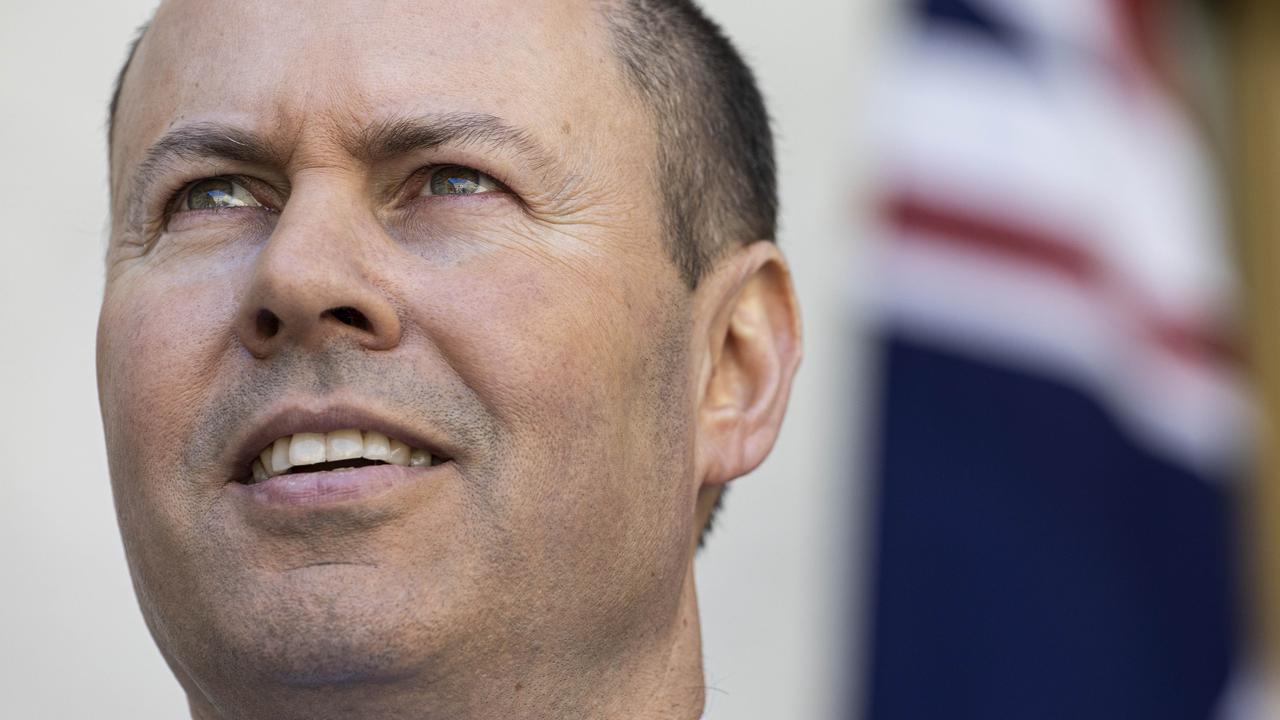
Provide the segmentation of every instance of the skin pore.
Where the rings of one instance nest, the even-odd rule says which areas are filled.
[[[215,4],[178,0],[160,7],[124,82],[111,152],[113,221],[98,339],[99,392],[118,516],[141,609],[196,718],[698,718],[704,698],[692,556],[718,488],[759,465],[775,441],[800,353],[799,318],[785,262],[773,243],[746,239],[728,249],[692,292],[672,264],[664,242],[655,133],[643,106],[621,76],[595,3],[527,0],[497,2],[236,0]],[[270,427],[354,417],[352,428],[383,424],[447,460],[387,490],[343,502],[283,508],[256,503],[242,482]],[[448,183],[473,182],[469,194],[445,194]]]

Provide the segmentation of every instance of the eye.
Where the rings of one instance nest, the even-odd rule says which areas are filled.
[[[430,169],[427,181],[419,194],[424,196],[443,195],[465,195],[504,190],[501,184],[490,176],[471,168],[457,165],[443,165]]]
[[[178,212],[239,207],[260,207],[261,203],[241,184],[232,179],[224,177],[213,177],[197,181],[188,186],[185,192]]]

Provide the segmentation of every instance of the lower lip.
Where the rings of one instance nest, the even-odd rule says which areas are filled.
[[[248,501],[266,506],[285,507],[314,507],[349,504],[375,498],[404,486],[419,484],[444,465],[411,467],[394,465],[373,465],[350,469],[281,475],[250,485],[237,482],[230,483],[230,491]]]

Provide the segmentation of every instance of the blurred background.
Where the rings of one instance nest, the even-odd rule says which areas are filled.
[[[1215,3],[1184,0],[704,0],[756,71],[775,123],[782,206],[780,241],[793,265],[806,323],[806,354],[779,445],[760,471],[734,482],[715,530],[698,560],[709,720],[808,718],[929,719],[1269,719],[1266,670],[1279,634],[1271,612],[1280,582],[1263,558],[1280,540],[1274,523],[1272,413],[1280,348],[1267,321],[1280,289],[1274,277],[1280,124],[1280,10],[1269,0]],[[185,718],[185,701],[148,636],[134,599],[112,509],[95,389],[93,349],[107,213],[105,107],[128,42],[154,6],[152,0],[66,4],[0,2],[0,129],[0,233],[9,257],[0,267],[0,306],[8,333],[0,359],[0,449],[8,460],[0,485],[0,718]]]

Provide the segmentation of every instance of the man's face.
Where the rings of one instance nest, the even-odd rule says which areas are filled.
[[[119,518],[142,608],[157,642],[187,689],[221,687],[229,715],[268,688],[390,684],[409,677],[462,688],[475,673],[518,679],[532,667],[612,666],[673,624],[695,533],[690,296],[664,250],[652,131],[621,77],[600,18],[586,2],[172,2],[161,9],[129,72],[113,146],[114,221],[98,347],[100,394]],[[376,446],[377,432],[434,455],[434,465],[308,466],[306,435],[347,429]],[[253,485],[252,459],[283,437],[305,450],[288,476]],[[457,712],[486,698],[457,696]]]

